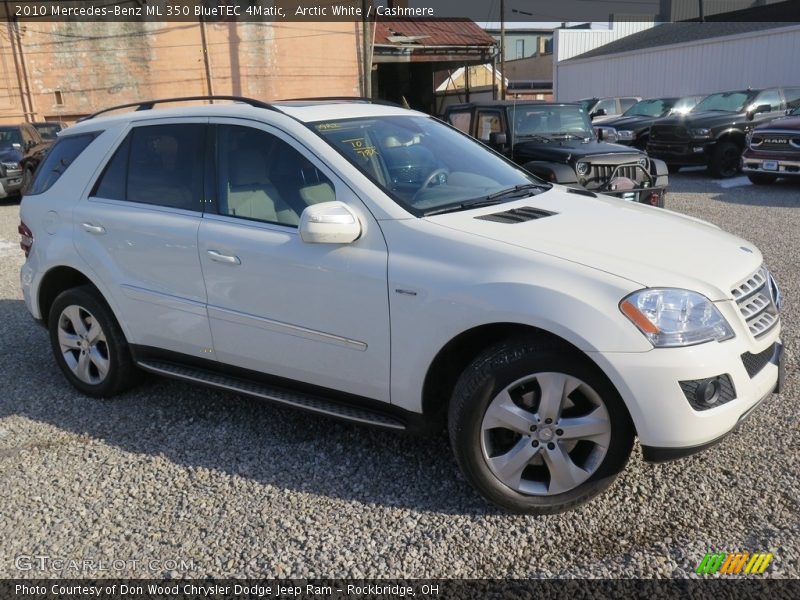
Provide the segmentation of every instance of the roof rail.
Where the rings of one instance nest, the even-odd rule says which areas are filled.
[[[137,102],[119,105],[104,109],[89,115],[78,120],[78,122],[89,120],[106,113],[125,108],[131,108],[135,107],[136,111],[150,110],[157,104],[204,100],[227,100],[244,103],[256,108],[261,108],[278,112],[282,112],[269,103],[245,97],[238,96],[216,95],[209,95],[205,96],[195,96],[170,98]]]
[[[308,97],[284,99],[276,102],[287,102],[316,101],[345,101],[360,102],[388,106],[401,107],[401,105],[391,101],[366,97],[354,96],[323,96],[319,97]]]

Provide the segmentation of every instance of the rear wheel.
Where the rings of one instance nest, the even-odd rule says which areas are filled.
[[[607,488],[627,463],[633,443],[633,427],[621,398],[601,373],[580,354],[548,343],[530,340],[516,340],[502,343],[484,352],[463,373],[454,392],[449,411],[449,427],[451,443],[459,465],[467,480],[487,499],[513,512],[536,514],[560,512],[584,503]]]
[[[728,141],[716,143],[709,166],[712,176],[719,178],[729,178],[735,176],[739,168],[741,154],[741,150],[738,145]]]
[[[132,360],[126,339],[109,307],[92,286],[84,286],[63,291],[54,301],[49,312],[48,324],[51,342],[56,361],[64,374],[73,386],[85,394],[96,397],[111,397],[133,386],[138,378],[139,372]]]
[[[768,185],[773,183],[777,180],[777,176],[768,174],[754,173],[748,173],[747,176],[750,181],[754,184],[759,185]]]

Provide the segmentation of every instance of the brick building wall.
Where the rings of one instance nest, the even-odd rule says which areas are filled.
[[[292,97],[361,95],[360,27],[357,23],[338,22],[316,23],[257,23],[235,22],[205,23],[205,45],[201,24],[194,22],[137,22],[85,23],[26,22],[19,25],[18,36],[14,24],[0,23],[0,122],[53,119],[70,121],[105,107],[146,99],[205,94],[242,95],[266,100]],[[208,55],[208,65],[204,59],[204,45]],[[26,115],[30,103],[33,114]]]

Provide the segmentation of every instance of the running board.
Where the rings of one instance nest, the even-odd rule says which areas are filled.
[[[340,403],[321,397],[263,383],[233,377],[199,368],[167,362],[152,360],[137,361],[138,366],[143,370],[163,376],[194,383],[226,391],[264,399],[283,405],[353,422],[395,430],[406,430],[406,425],[394,417],[375,411]]]

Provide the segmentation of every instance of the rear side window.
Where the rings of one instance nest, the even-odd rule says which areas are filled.
[[[471,112],[467,111],[453,111],[448,116],[448,123],[466,134],[470,134],[471,124]]]
[[[620,105],[622,112],[626,111],[639,101],[635,98],[620,98]]]
[[[25,196],[40,194],[51,188],[72,163],[101,132],[90,133],[70,136],[59,139],[48,152],[37,173],[29,189],[25,192]]]
[[[800,107],[800,88],[786,88],[784,91],[786,103],[788,109],[794,109]]]
[[[204,142],[206,126],[201,124],[172,124],[170,125],[144,126],[133,129],[117,150],[96,185],[93,194],[98,197],[190,210],[200,211],[202,206]]]

